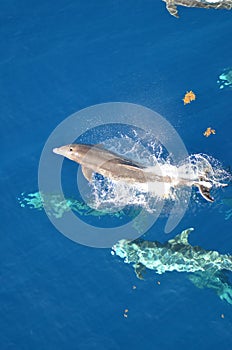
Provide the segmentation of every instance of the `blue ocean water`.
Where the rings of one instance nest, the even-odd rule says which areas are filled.
[[[118,101],[140,104],[155,110],[166,118],[176,129],[190,153],[204,152],[222,161],[225,167],[231,165],[231,132],[232,92],[228,89],[219,90],[217,78],[224,68],[231,66],[232,40],[231,12],[199,9],[180,8],[180,20],[170,17],[162,0],[135,1],[109,0],[83,2],[71,0],[48,1],[4,0],[0,3],[1,59],[0,65],[1,121],[1,223],[0,350],[55,349],[76,349],[81,350],[104,349],[200,349],[204,350],[221,348],[228,350],[232,349],[232,305],[220,300],[210,289],[198,289],[187,279],[185,274],[168,273],[141,281],[136,278],[133,268],[110,254],[110,249],[95,249],[76,244],[64,237],[53,227],[44,213],[20,207],[17,198],[21,192],[34,192],[38,190],[37,176],[40,154],[49,135],[58,124],[69,115],[81,109],[98,103]],[[197,211],[188,213],[168,239],[189,226],[196,228],[189,241],[193,244],[225,253],[232,253],[231,220],[225,221],[223,204],[205,205],[201,199]],[[160,219],[152,229],[153,239],[164,241],[168,238],[164,233],[165,219]],[[197,100],[185,107],[182,102],[183,94],[192,89],[197,95]],[[215,128],[216,134],[206,139],[202,134],[208,126]],[[231,197],[231,188],[219,192],[222,197]],[[128,309],[128,318],[123,317],[124,309]]]

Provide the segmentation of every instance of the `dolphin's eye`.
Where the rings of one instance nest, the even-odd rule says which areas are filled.
[[[71,153],[73,150],[71,147],[70,149]]]

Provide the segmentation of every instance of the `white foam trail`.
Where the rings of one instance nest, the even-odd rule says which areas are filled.
[[[113,181],[108,179],[100,180],[96,177],[91,186],[91,206],[99,210],[103,209],[112,211],[123,208],[128,205],[133,205],[141,207],[149,212],[155,212],[157,205],[164,201],[171,211],[173,206],[173,202],[178,203],[180,208],[182,203],[186,203],[192,189],[191,184],[199,180],[200,175],[207,181],[203,184],[210,187],[221,187],[223,182],[229,180],[228,173],[222,167],[218,161],[204,154],[194,154],[186,158],[179,164],[173,164],[171,159],[166,150],[161,144],[149,139],[145,147],[139,139],[136,142],[123,134],[121,138],[111,139],[104,142],[105,148],[133,160],[146,166],[145,174],[151,172],[157,175],[169,177],[173,180],[170,183],[166,182],[149,182],[143,184],[139,183],[131,185],[119,181]],[[189,186],[178,186],[180,179],[184,179],[189,182]],[[198,200],[200,197],[194,189],[194,201]]]

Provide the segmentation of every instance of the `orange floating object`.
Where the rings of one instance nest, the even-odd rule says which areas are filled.
[[[196,96],[194,92],[192,91],[190,91],[186,93],[183,99],[184,103],[185,104],[183,105],[188,104],[192,101],[196,99]]]
[[[208,127],[204,133],[202,134],[206,137],[208,137],[212,134],[216,134],[216,133],[215,129],[211,129],[211,127]]]

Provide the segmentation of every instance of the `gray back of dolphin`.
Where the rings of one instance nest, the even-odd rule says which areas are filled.
[[[162,174],[156,174],[152,172],[143,172],[147,168],[141,164],[119,155],[111,151],[107,150],[103,146],[95,145],[72,144],[53,149],[53,153],[59,154],[74,161],[82,166],[82,170],[83,174],[88,181],[92,181],[92,173],[98,173],[113,180],[119,181],[123,181],[130,184],[136,183],[159,182],[171,182],[171,178],[167,176],[163,178]]]

